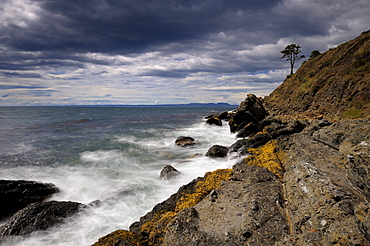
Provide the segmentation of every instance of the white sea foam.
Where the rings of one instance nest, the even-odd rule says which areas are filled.
[[[99,200],[101,206],[92,206],[75,217],[68,219],[66,223],[44,232],[39,232],[28,238],[13,239],[11,244],[27,246],[32,245],[91,245],[101,237],[117,229],[126,229],[152,208],[156,204],[166,199],[183,185],[207,172],[222,168],[229,168],[237,162],[237,157],[233,155],[223,158],[209,158],[204,156],[205,152],[214,144],[228,146],[235,142],[235,136],[229,133],[227,125],[220,127],[206,125],[204,120],[187,128],[175,130],[164,131],[162,136],[142,139],[129,136],[118,136],[110,141],[131,144],[130,148],[110,150],[82,151],[78,162],[74,164],[54,167],[34,166],[9,168],[1,171],[0,178],[34,180],[53,183],[60,188],[61,192],[53,196],[51,200],[80,202],[86,204]],[[159,175],[162,168],[169,163],[181,172],[180,176],[171,180],[160,180]],[[190,148],[182,148],[175,145],[174,141],[179,136],[191,136],[200,144]]]

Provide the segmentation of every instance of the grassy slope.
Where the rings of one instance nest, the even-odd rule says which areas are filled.
[[[287,114],[304,113],[323,114],[333,116],[339,116],[355,118],[366,116],[370,114],[370,30],[363,33],[357,38],[328,51],[313,59],[304,62],[294,75],[287,79],[274,91],[265,100],[269,108],[278,112]]]

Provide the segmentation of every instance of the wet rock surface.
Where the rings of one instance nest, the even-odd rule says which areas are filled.
[[[175,144],[181,147],[192,146],[196,144],[195,139],[191,137],[187,136],[182,136],[178,137],[175,141]]]
[[[170,165],[168,165],[164,167],[160,173],[160,177],[163,179],[167,180],[175,177],[181,174],[177,169]]]
[[[205,155],[209,157],[226,157],[228,153],[229,149],[228,147],[218,145],[214,145],[207,151]]]
[[[0,180],[0,218],[11,215],[12,214],[32,203],[42,201],[49,197],[53,194],[59,192],[59,189],[53,184],[47,184],[38,182],[21,180]]]
[[[73,202],[65,202],[52,201],[48,202],[40,202],[34,203],[19,211],[15,214],[12,217],[6,224],[1,227],[0,235],[0,239],[4,239],[7,236],[22,236],[27,235],[35,231],[44,230],[56,225],[62,223],[65,218],[77,213],[86,206],[79,203]]]

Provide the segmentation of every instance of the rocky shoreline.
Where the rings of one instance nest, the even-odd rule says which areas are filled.
[[[155,206],[153,210],[131,225],[129,231],[119,230],[99,239],[94,245],[279,245],[369,245],[370,239],[370,182],[369,178],[370,144],[370,118],[332,121],[321,116],[317,117],[280,115],[274,116],[266,114],[261,101],[253,95],[248,95],[235,112],[229,121],[231,131],[242,131],[249,132],[248,137],[240,140],[228,147],[229,151],[237,152],[241,155],[249,154],[243,161],[228,169],[214,171],[183,186],[167,200]]]
[[[220,245],[369,245],[370,239],[370,167],[370,118],[333,120],[320,116],[315,117],[304,115],[274,115],[266,110],[262,100],[253,95],[249,95],[233,113],[214,115],[206,118],[218,120],[219,115],[224,115],[223,123],[228,122],[231,132],[237,132],[240,139],[230,146],[212,146],[206,154],[210,158],[219,158],[233,152],[246,157],[230,169],[220,169],[206,174],[181,187],[178,191],[166,200],[158,204],[147,214],[131,225],[129,230],[119,230],[99,239],[94,245],[209,245],[213,244]],[[43,202],[59,189],[52,184],[45,184],[29,181],[1,181],[2,218],[12,215],[8,222],[0,228],[0,239],[5,240],[10,236],[26,236],[34,231],[43,230],[63,222],[64,218],[71,216],[86,208],[86,205],[72,202]],[[165,167],[161,174],[162,178],[175,178],[181,173],[171,167]],[[180,137],[176,144],[187,148],[195,144],[194,139],[187,137]]]

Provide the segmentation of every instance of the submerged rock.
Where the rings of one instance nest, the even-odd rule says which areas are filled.
[[[32,203],[42,201],[49,197],[53,194],[59,192],[59,189],[53,184],[22,180],[0,180],[0,218],[11,215],[12,214]]]
[[[160,177],[163,179],[170,179],[181,174],[179,171],[172,166],[170,165],[168,165],[164,167],[160,173]]]
[[[13,235],[19,236],[23,236],[31,233],[35,231],[45,230],[55,225],[62,223],[65,218],[77,213],[77,212],[86,207],[85,205],[75,202],[69,202],[51,201],[49,202],[38,202],[30,205],[14,214],[10,220],[2,227],[0,234],[0,238]]]
[[[196,143],[194,138],[186,136],[182,136],[178,137],[175,141],[175,144],[182,147],[191,146],[192,146],[198,143]]]
[[[217,145],[213,145],[206,153],[205,155],[211,157],[223,157],[227,156],[229,150],[228,147]]]

